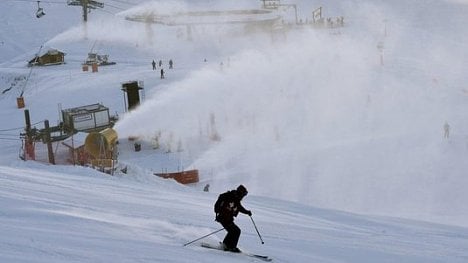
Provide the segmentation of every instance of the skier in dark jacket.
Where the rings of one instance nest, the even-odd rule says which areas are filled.
[[[241,201],[248,193],[247,189],[243,185],[239,185],[236,190],[231,190],[219,195],[218,200],[216,201],[214,209],[216,214],[216,221],[220,223],[228,233],[226,235],[223,241],[224,249],[228,251],[235,252],[241,252],[237,247],[237,245],[241,232],[240,228],[234,223],[234,217],[238,217],[237,216],[239,212],[246,214],[250,216],[252,215],[251,211],[246,209],[241,205]]]

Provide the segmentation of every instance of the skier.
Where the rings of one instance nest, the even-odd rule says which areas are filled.
[[[153,59],[152,64],[153,70],[157,69],[156,68],[156,63]]]
[[[228,233],[226,235],[223,241],[224,250],[238,253],[241,252],[237,247],[237,245],[241,232],[240,228],[234,223],[234,217],[238,217],[237,216],[239,212],[252,216],[252,211],[246,209],[241,205],[241,201],[248,193],[247,189],[243,185],[239,185],[236,190],[231,190],[219,195],[219,196],[215,204],[214,209],[216,216],[215,220],[221,224]]]
[[[163,66],[162,65],[162,60],[159,60],[159,67]]]
[[[446,121],[444,125],[444,138],[448,139],[449,137],[450,130],[450,126],[447,121]]]
[[[169,61],[169,69],[172,69],[173,67],[173,63],[172,59],[170,60]]]
[[[160,73],[160,78],[163,79],[164,79],[164,70],[165,69],[161,68]]]

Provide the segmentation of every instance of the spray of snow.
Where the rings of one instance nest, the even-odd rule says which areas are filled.
[[[163,92],[157,92],[136,110],[125,116],[115,127],[121,136],[138,136],[150,140],[158,130],[164,140],[177,138],[188,145],[201,136],[218,137],[204,154],[195,159],[190,165],[199,168],[216,189],[221,190],[232,184],[245,183],[256,193],[323,206],[362,212],[398,213],[411,216],[433,213],[455,213],[464,204],[458,203],[446,209],[442,196],[467,195],[456,185],[467,180],[460,169],[463,158],[448,152],[442,137],[442,125],[446,119],[463,128],[462,120],[455,116],[431,76],[431,72],[444,72],[446,61],[453,61],[457,53],[435,42],[426,49],[406,51],[398,55],[392,53],[412,29],[392,27],[390,22],[387,29],[392,35],[386,39],[383,30],[385,21],[397,21],[387,10],[385,18],[380,8],[372,5],[362,5],[356,14],[371,14],[358,32],[345,31],[338,35],[309,30],[288,34],[287,40],[278,35],[253,38],[231,39],[238,51],[233,53],[226,52],[222,65],[215,63],[209,64],[193,72],[183,80],[169,84]],[[385,68],[380,65],[377,43],[384,40],[389,65]],[[448,172],[454,180],[441,190],[440,183]],[[225,40],[223,47],[226,51],[235,49]],[[419,63],[420,68],[411,72],[409,66]],[[451,157],[451,162],[439,163]],[[410,63],[405,56],[414,58]]]

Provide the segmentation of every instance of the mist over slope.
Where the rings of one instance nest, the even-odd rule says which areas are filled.
[[[468,153],[466,87],[467,55],[464,49],[467,42],[467,4],[461,1],[296,1],[300,18],[310,17],[310,10],[323,5],[325,16],[344,16],[346,27],[331,30],[306,28],[286,32],[245,34],[240,26],[205,26],[192,30],[192,42],[186,39],[186,30],[158,25],[151,26],[123,20],[123,16],[140,11],[140,6],[112,16],[96,12],[85,35],[79,21],[79,8],[67,8],[63,16],[74,14],[70,24],[57,23],[57,27],[48,27],[43,41],[22,42],[19,48],[31,55],[43,43],[66,50],[73,62],[78,63],[95,41],[118,61],[118,67],[103,71],[101,79],[67,77],[72,65],[67,65],[61,80],[71,90],[85,80],[89,89],[110,82],[117,87],[122,80],[116,78],[125,67],[126,79],[143,76],[143,68],[148,69],[151,59],[161,57],[175,59],[177,71],[164,82],[147,81],[145,102],[133,112],[123,115],[115,127],[121,138],[138,135],[149,143],[157,132],[162,132],[161,143],[178,140],[191,151],[183,166],[200,169],[203,183],[210,183],[213,191],[220,192],[234,184],[245,183],[256,194],[300,202],[310,205],[364,213],[385,214],[466,225],[468,214],[466,207],[468,179],[466,175]],[[214,1],[158,1],[142,5],[146,8],[156,5],[166,10],[196,8],[201,10],[216,3],[215,8],[258,7],[260,2]],[[94,92],[115,109],[122,109],[121,101],[111,100],[120,90],[104,87]],[[2,57],[22,66],[28,57],[6,44]],[[451,126],[450,139],[443,139],[443,125],[446,120]],[[71,92],[62,97],[84,102],[90,99],[76,96]],[[54,5],[50,5],[50,14],[38,21],[38,27],[52,17]],[[221,137],[219,141],[203,141],[214,132]],[[42,94],[54,93],[43,85],[38,85]],[[50,102],[31,101],[38,109]],[[383,66],[380,59],[379,43],[383,48]],[[56,109],[51,107],[44,115],[55,113]]]
[[[461,223],[457,218],[466,217],[464,201],[468,199],[463,186],[468,185],[468,180],[464,173],[467,167],[467,151],[466,96],[463,91],[465,60],[458,58],[463,53],[466,31],[458,22],[466,18],[466,5],[455,5],[440,1],[432,1],[433,6],[412,2],[408,4],[397,1],[394,5],[365,2],[348,2],[332,3],[347,19],[347,26],[339,31],[301,30],[290,33],[283,39],[248,37],[232,40],[238,50],[225,54],[224,67],[208,66],[169,86],[165,92],[158,93],[137,110],[123,118],[116,127],[120,134],[153,136],[157,130],[186,142],[192,140],[208,129],[210,116],[215,116],[216,130],[222,138],[200,156],[194,157],[191,165],[211,175],[210,181],[215,189],[223,189],[228,182],[245,183],[258,193],[320,206],[353,211],[390,214]],[[452,135],[447,141],[443,137],[443,125],[446,120],[452,127]],[[384,66],[380,65],[378,43],[384,45]],[[219,39],[226,50],[235,50],[228,39]],[[435,21],[432,16],[436,9],[440,18]]]

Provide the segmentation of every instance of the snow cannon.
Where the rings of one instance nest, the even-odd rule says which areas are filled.
[[[113,159],[114,152],[118,137],[117,132],[111,128],[107,128],[99,132],[93,132],[88,135],[85,140],[85,151],[90,154],[93,158],[98,159]]]

